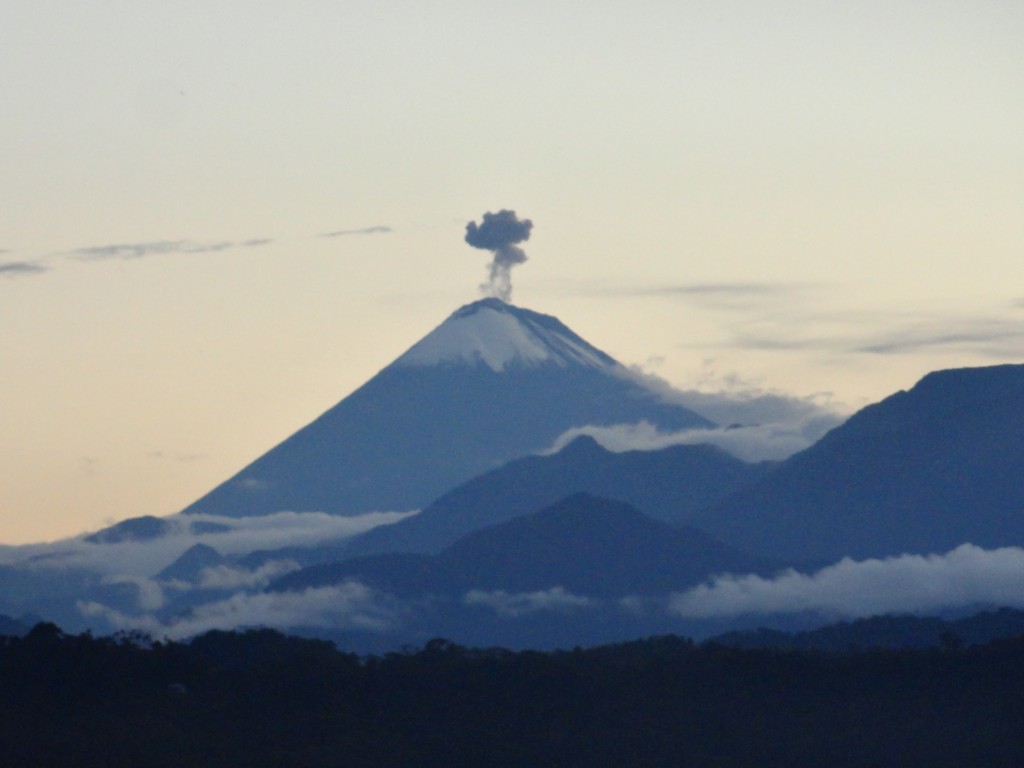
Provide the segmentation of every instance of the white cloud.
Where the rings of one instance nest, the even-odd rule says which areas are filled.
[[[516,617],[541,611],[560,611],[593,606],[596,602],[590,598],[569,593],[561,585],[547,590],[528,593],[509,593],[502,590],[487,592],[473,589],[464,596],[464,603],[468,605],[478,605],[488,607],[503,616]]]
[[[721,426],[709,429],[688,429],[674,432],[661,430],[646,422],[605,426],[588,425],[574,428],[560,435],[546,452],[553,454],[580,435],[590,435],[609,451],[656,450],[679,444],[712,444],[745,461],[782,460],[816,442],[829,430],[846,420],[827,395],[797,397],[763,389],[736,376],[720,376],[712,372],[701,382],[702,386],[717,387],[717,391],[678,390],[659,377],[635,367],[630,372],[640,383],[658,393],[663,400],[689,408]]]
[[[253,589],[264,588],[274,579],[285,574],[299,569],[300,565],[292,560],[273,560],[265,563],[254,570],[250,570],[223,565],[205,568],[199,573],[198,588],[213,590]]]
[[[111,585],[120,584],[129,584],[136,587],[137,600],[138,608],[143,611],[154,611],[160,609],[165,603],[165,598],[162,586],[154,580],[143,577],[128,575],[118,575],[105,578],[102,583]]]
[[[80,602],[77,609],[86,617],[103,619],[116,629],[144,631],[156,637],[178,639],[190,637],[212,630],[231,630],[249,627],[268,626],[280,628],[315,627],[381,632],[395,626],[401,613],[401,605],[357,582],[347,582],[340,585],[306,590],[302,592],[237,593],[225,599],[196,607],[187,615],[165,622],[151,614],[130,615],[95,602]]]
[[[198,543],[209,545],[225,556],[288,547],[305,547],[338,542],[380,525],[395,522],[416,513],[404,512],[378,512],[352,517],[337,516],[319,512],[280,512],[266,516],[234,518],[205,515],[175,515],[163,518],[172,525],[169,534],[151,540],[108,543],[91,543],[79,537],[51,543],[0,548],[0,563],[36,569],[84,569],[103,576],[152,576],[170,564],[188,549]],[[224,528],[217,532],[193,534],[191,525],[198,522],[210,523]]]
[[[968,543],[942,555],[905,555],[879,560],[854,561],[848,558],[810,575],[787,571],[773,578],[763,578],[755,575],[718,577],[705,584],[670,597],[669,612],[685,618],[729,617],[750,614],[795,613],[813,611],[836,616],[859,617],[898,612],[920,613],[978,604],[1024,607],[1024,549],[1013,547],[987,551]]]
[[[257,550],[296,546],[312,546],[345,539],[384,524],[394,523],[416,513],[412,512],[374,512],[356,516],[347,517],[318,512],[288,512],[241,518],[227,518],[208,515],[175,516],[197,522],[202,521],[227,526],[229,530],[218,533],[195,536],[195,540],[214,547],[224,555],[245,553]]]
[[[636,424],[623,424],[608,426],[587,426],[570,429],[558,437],[547,452],[555,453],[580,435],[590,435],[608,451],[619,452],[634,450],[658,450],[674,445],[712,444],[744,461],[782,460],[816,442],[789,424],[761,424],[756,426],[706,429],[689,429],[676,432],[664,432],[644,420]]]

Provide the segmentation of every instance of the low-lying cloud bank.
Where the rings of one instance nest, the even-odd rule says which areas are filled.
[[[913,555],[857,561],[848,558],[810,575],[789,571],[772,578],[751,575],[718,577],[703,585],[672,596],[669,602],[669,612],[682,618],[695,619],[731,617],[746,615],[815,612],[831,616],[856,618],[889,613],[924,613],[982,604],[1024,608],[1024,549],[1013,547],[985,550],[971,544],[965,544],[945,554]]]
[[[318,512],[280,512],[264,516],[235,518],[206,515],[176,515],[161,519],[168,524],[166,533],[150,539],[95,543],[79,537],[43,544],[0,547],[0,564],[35,569],[82,569],[106,576],[152,576],[170,564],[195,544],[206,544],[226,556],[290,547],[308,547],[338,542],[381,525],[396,522],[415,512],[377,512],[351,517],[344,517]]]
[[[788,570],[772,578],[749,575],[723,575],[697,587],[660,598],[623,597],[609,601],[567,591],[562,585],[527,593],[473,590],[450,602],[451,608],[480,607],[511,620],[546,614],[554,621],[571,621],[587,613],[613,610],[625,620],[656,616],[678,619],[680,632],[689,632],[687,622],[757,616],[814,615],[830,620],[889,614],[923,614],[982,606],[1024,607],[1024,548],[985,550],[967,543],[943,555],[913,555],[858,561],[846,559],[810,575]],[[138,629],[157,637],[184,638],[213,629],[229,630],[266,625],[280,629],[311,628],[378,633],[402,629],[415,621],[421,606],[350,580],[342,584],[296,592],[264,592],[242,591],[194,606],[182,615],[162,618],[158,610],[163,601],[151,582],[140,583],[139,607],[132,612],[95,602],[79,602],[80,614],[114,629]],[[429,601],[429,611],[443,610],[444,597]]]
[[[678,390],[659,377],[636,368],[630,371],[643,385],[659,393],[665,401],[683,405],[721,426],[710,429],[689,429],[673,432],[660,430],[646,422],[605,426],[584,426],[571,429],[559,436],[545,453],[555,453],[580,435],[589,435],[609,451],[658,450],[674,445],[712,444],[745,461],[782,460],[814,444],[828,431],[842,423],[846,417],[825,397],[797,397],[765,390],[728,377],[712,382],[724,387],[719,391]]]
[[[100,619],[117,630],[140,630],[158,638],[182,639],[213,630],[233,630],[242,628],[267,626],[280,628],[311,627],[339,630],[384,631],[397,625],[402,607],[395,601],[357,582],[348,582],[335,586],[311,589],[296,593],[280,592],[237,593],[225,599],[196,606],[186,615],[164,621],[152,614],[130,615],[96,602],[81,602],[78,610],[87,618]]]

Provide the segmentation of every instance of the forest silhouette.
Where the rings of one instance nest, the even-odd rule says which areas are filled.
[[[922,649],[868,649],[839,652],[738,648],[668,636],[600,647],[549,652],[465,648],[442,639],[400,652],[368,657],[340,651],[329,641],[291,637],[270,629],[208,633],[186,642],[155,641],[140,633],[103,637],[67,634],[43,622],[22,637],[0,637],[0,761],[11,766],[437,766],[689,766],[781,768],[903,765],[999,767],[1024,765],[1024,637],[967,646],[948,633],[939,646]]]

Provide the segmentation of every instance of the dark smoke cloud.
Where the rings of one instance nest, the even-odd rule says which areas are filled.
[[[489,280],[480,288],[491,295],[507,302],[511,300],[511,285],[510,272],[512,267],[528,260],[525,252],[516,245],[529,239],[533,223],[528,219],[519,220],[514,211],[503,209],[496,213],[488,212],[483,214],[482,223],[469,222],[466,227],[465,241],[471,246],[492,252],[493,258],[489,268]]]

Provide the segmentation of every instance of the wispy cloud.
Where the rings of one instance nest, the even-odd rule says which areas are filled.
[[[996,358],[1017,355],[1024,342],[1024,323],[1012,315],[1019,308],[1007,306],[1003,315],[996,311],[984,313],[917,311],[879,309],[871,312],[838,310],[825,312],[794,306],[770,312],[751,312],[740,315],[725,323],[726,337],[711,344],[703,342],[684,346],[695,348],[731,346],[736,349],[778,351],[818,351],[832,355],[893,355],[946,350]]]
[[[180,253],[202,253],[223,251],[235,246],[234,242],[222,241],[207,243],[200,243],[190,240],[163,240],[145,242],[113,244],[78,248],[71,251],[68,255],[85,260],[126,259],[135,259],[155,255],[162,255]]]
[[[591,436],[607,450],[614,452],[637,450],[647,451],[663,449],[675,445],[713,445],[746,462],[784,459],[812,445],[820,435],[810,437],[791,425],[773,424],[707,429],[692,429],[675,432],[663,432],[647,422],[607,426],[588,426],[570,429],[558,437],[549,452],[555,453],[581,435]]]
[[[0,548],[0,563],[25,576],[25,599],[53,601],[46,591],[55,578],[63,579],[78,595],[65,591],[59,599],[62,610],[75,611],[96,629],[139,628],[159,636],[185,636],[211,629],[260,625],[349,627],[371,630],[388,625],[400,604],[396,599],[372,593],[360,585],[341,585],[330,590],[288,595],[259,594],[273,579],[300,567],[291,556],[271,557],[254,567],[244,567],[237,558],[250,552],[332,545],[372,528],[408,517],[410,513],[372,513],[351,518],[319,513],[283,513],[247,518],[179,514],[166,518],[162,535],[142,541],[91,542],[82,537],[44,544]],[[198,543],[214,549],[222,559],[198,570],[194,577],[159,578],[160,573]],[[182,615],[182,606],[188,606],[188,615]],[[174,618],[162,617],[173,611]]]
[[[8,261],[6,262],[0,262],[0,277],[9,278],[13,278],[24,277],[41,274],[48,271],[48,267],[35,262],[25,261]]]
[[[299,569],[299,564],[291,560],[271,560],[255,569],[248,569],[222,565],[204,568],[200,573],[197,586],[199,589],[218,590],[261,589],[269,585],[272,580]]]
[[[721,315],[722,336],[711,341],[702,340],[680,346],[692,349],[734,348],[742,350],[819,352],[834,356],[863,354],[874,355],[912,354],[946,349],[995,358],[1005,357],[1024,344],[1024,324],[1011,315],[1021,308],[1011,303],[988,312],[941,311],[925,307],[882,306],[872,309],[845,309],[839,301],[834,306],[822,307],[832,290],[825,285],[743,282],[682,285],[634,290],[631,295],[677,296]]]
[[[720,315],[722,337],[680,345],[688,349],[711,349],[729,347],[742,350],[819,352],[830,355],[884,355],[930,353],[945,350],[1002,359],[1017,354],[1024,343],[1024,324],[1017,316],[1024,305],[1024,300],[1010,301],[974,312],[962,308],[936,309],[936,304],[911,306],[887,304],[871,308],[845,308],[837,286],[819,283],[751,281],[735,281],[619,287],[576,286],[577,291],[588,295],[612,297],[672,297]]]
[[[774,423],[792,424],[822,420],[834,425],[842,418],[843,406],[833,401],[830,393],[825,392],[807,396],[795,396],[779,391],[765,388],[755,381],[747,379],[736,373],[721,373],[716,370],[712,361],[705,361],[704,368],[693,389],[678,389],[656,374],[636,366],[630,368],[631,374],[639,379],[644,386],[659,393],[666,402],[677,403],[696,411],[710,420],[723,426]]]
[[[402,604],[359,583],[347,582],[336,586],[312,589],[301,592],[237,593],[226,599],[196,606],[188,614],[163,621],[151,613],[131,615],[96,602],[81,602],[77,607],[84,617],[104,620],[115,629],[139,629],[157,637],[176,639],[191,637],[211,630],[231,630],[249,627],[269,626],[278,628],[315,627],[382,632],[396,626],[402,611]]]
[[[164,518],[170,525],[168,534],[146,541],[128,541],[112,543],[91,543],[80,537],[49,543],[0,548],[0,564],[56,569],[83,569],[104,576],[130,576],[149,577],[166,567],[188,549],[198,543],[209,545],[225,556],[295,546],[312,546],[342,540],[380,525],[395,522],[409,516],[409,513],[373,513],[352,517],[346,517],[314,512],[281,512],[264,516],[236,518],[207,515],[176,515]]]
[[[103,583],[108,585],[127,584],[136,588],[136,599],[139,609],[146,612],[158,611],[166,603],[163,585],[154,580],[140,576],[126,575],[104,577]]]
[[[771,579],[754,575],[717,577],[708,583],[672,596],[669,605],[670,613],[692,619],[746,615],[813,612],[842,617],[861,617],[898,612],[918,613],[983,604],[1016,607],[1024,606],[1024,549],[1015,547],[987,550],[966,543],[946,554],[906,555],[879,560],[854,561],[848,558],[810,575],[787,571]]]
[[[224,240],[205,242],[201,242],[189,239],[128,242],[76,248],[69,251],[48,254],[48,257],[68,257],[81,261],[130,260],[162,255],[215,253],[237,248],[255,248],[271,244],[276,241],[271,238],[252,238],[236,242]],[[50,271],[51,267],[40,262],[27,260],[13,261],[0,261],[0,278],[11,278],[35,275]],[[0,256],[11,251],[0,250]]]
[[[1000,356],[1010,349],[1019,350],[1024,342],[1024,324],[1010,319],[990,317],[955,317],[951,318],[935,318],[892,330],[865,341],[852,351],[879,354],[910,353],[942,347],[953,348],[967,348]]]
[[[633,367],[632,373],[648,388],[658,392],[664,401],[683,405],[717,424],[719,428],[663,431],[646,422],[600,426],[586,425],[568,430],[559,436],[546,452],[555,453],[580,435],[590,435],[609,451],[658,450],[674,445],[712,444],[745,461],[780,460],[808,447],[845,420],[846,416],[827,394],[805,397],[797,397],[763,389],[734,375],[718,376],[709,371],[701,382],[708,390],[678,390],[657,375]]]
[[[700,283],[653,286],[617,291],[621,295],[648,296],[669,296],[709,298],[726,297],[789,296],[796,292],[801,292],[812,286],[802,283],[777,283],[748,281],[742,282]]]
[[[395,230],[388,226],[372,226],[364,228],[340,230],[318,234],[320,238],[330,238],[359,235],[384,234],[391,233]]]
[[[583,292],[591,295],[621,297],[654,297],[673,298],[711,308],[732,311],[747,311],[803,296],[819,286],[807,283],[785,282],[736,281],[730,282],[690,283],[652,286],[618,286],[610,288],[584,288]]]
[[[510,617],[517,617],[544,611],[563,611],[591,607],[596,603],[592,598],[571,594],[559,585],[548,590],[526,593],[509,593],[501,590],[495,591],[472,590],[464,596],[463,601],[466,605],[488,607],[500,615]]]

